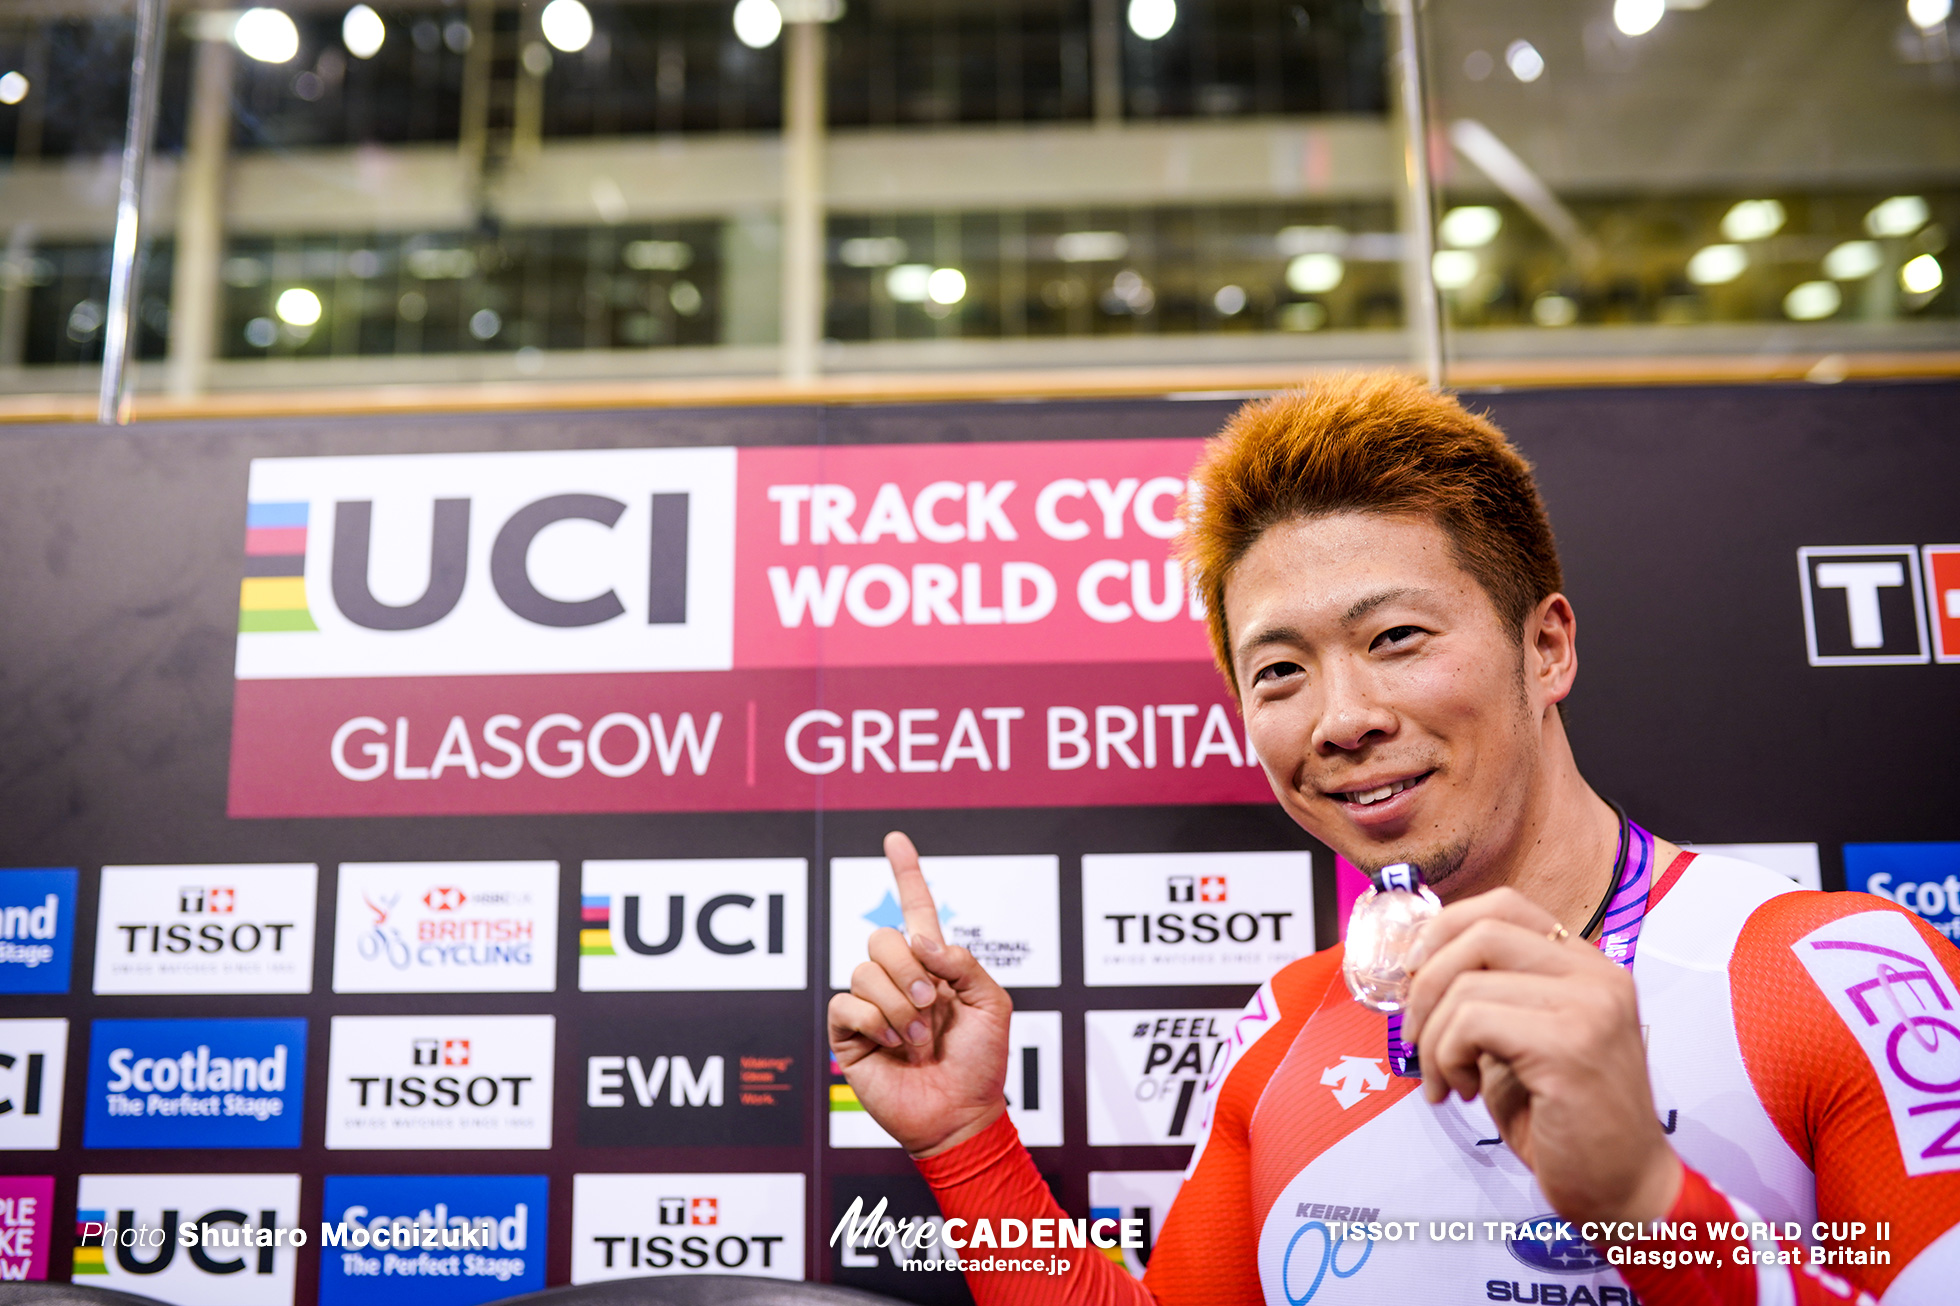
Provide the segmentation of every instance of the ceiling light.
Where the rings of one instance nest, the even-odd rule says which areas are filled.
[[[1432,276],[1437,287],[1444,290],[1460,290],[1470,285],[1476,278],[1480,269],[1480,261],[1476,253],[1466,250],[1449,249],[1435,252],[1432,261]]]
[[[908,251],[903,239],[893,236],[879,237],[857,237],[846,239],[840,243],[839,256],[844,265],[859,268],[873,268],[890,266],[903,262]]]
[[[1835,283],[1827,280],[1815,280],[1802,283],[1795,287],[1784,297],[1783,308],[1787,316],[1796,321],[1814,321],[1826,318],[1837,312],[1842,303],[1842,295]]]
[[[0,76],[0,104],[13,105],[20,103],[28,94],[30,87],[29,81],[20,71],[9,71]]]
[[[1339,285],[1344,277],[1345,265],[1340,256],[1331,253],[1319,252],[1298,255],[1288,263],[1285,276],[1286,283],[1291,290],[1304,294],[1316,294],[1331,291]]]
[[[886,275],[885,284],[888,295],[893,301],[901,303],[924,303],[928,297],[928,283],[933,271],[929,264],[907,263],[892,267]]]
[[[576,53],[586,48],[595,32],[590,12],[580,0],[550,0],[540,15],[540,29],[547,42],[553,47],[564,53]]]
[[[1932,254],[1922,254],[1907,262],[1900,270],[1900,284],[1908,292],[1915,295],[1929,295],[1940,289],[1943,284],[1943,270],[1938,260]]]
[[[1666,0],[1615,0],[1613,11],[1614,23],[1622,33],[1628,36],[1641,36],[1652,30],[1661,21],[1667,7]]]
[[[1230,317],[1236,315],[1245,309],[1248,298],[1243,288],[1235,284],[1227,284],[1216,291],[1212,300],[1214,308],[1221,316]]]
[[[341,30],[344,44],[351,55],[363,60],[371,58],[381,49],[385,41],[386,31],[384,22],[373,8],[363,3],[351,7],[344,16]]]
[[[926,297],[932,302],[939,305],[951,305],[959,303],[965,296],[967,288],[967,280],[959,270],[952,268],[938,268],[930,273],[926,280]]]
[[[1687,275],[1692,283],[1704,286],[1723,285],[1735,280],[1747,268],[1748,256],[1739,244],[1716,244],[1704,247],[1691,257],[1687,266]]]
[[[767,48],[778,39],[783,25],[782,13],[772,0],[739,0],[733,11],[733,26],[738,39],[746,46],[753,49]]]
[[[1922,30],[1930,31],[1943,25],[1952,12],[1952,0],[1907,0],[1906,10],[1909,20]]]
[[[1545,293],[1534,300],[1531,309],[1533,320],[1539,325],[1547,327],[1561,327],[1571,325],[1578,318],[1578,304],[1568,297],[1554,293]]]
[[[1520,39],[1512,42],[1507,48],[1505,54],[1506,65],[1519,82],[1530,83],[1538,79],[1545,71],[1546,63],[1539,51],[1527,40]]]
[[[1787,219],[1783,204],[1773,199],[1739,201],[1727,211],[1720,224],[1722,234],[1730,241],[1749,241],[1767,238],[1781,229]]]
[[[1148,41],[1155,41],[1166,35],[1175,24],[1177,13],[1176,0],[1130,0],[1127,12],[1128,26],[1137,36]]]
[[[275,304],[275,312],[280,320],[291,326],[300,327],[310,327],[318,323],[322,314],[322,304],[316,293],[309,289],[295,286],[280,293]]]
[[[282,11],[270,8],[256,7],[243,11],[232,28],[232,43],[243,53],[257,61],[276,64],[290,61],[298,52],[299,36],[292,19]]]
[[[1480,248],[1488,244],[1502,228],[1502,215],[1495,207],[1475,205],[1452,208],[1444,216],[1439,225],[1439,235],[1444,245],[1459,248]]]
[[[1881,248],[1876,242],[1868,240],[1854,240],[1841,243],[1826,254],[1822,266],[1826,275],[1835,280],[1858,280],[1868,276],[1879,268],[1883,260]]]
[[[1056,238],[1055,245],[1056,258],[1064,262],[1092,262],[1121,260],[1130,249],[1127,235],[1119,231],[1076,231],[1064,233]]]
[[[1902,237],[1914,233],[1930,219],[1929,206],[1924,198],[1916,195],[1902,195],[1888,198],[1872,208],[1865,217],[1865,228],[1871,235],[1883,237]]]

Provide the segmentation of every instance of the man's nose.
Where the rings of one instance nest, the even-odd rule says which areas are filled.
[[[1316,752],[1355,751],[1377,735],[1385,737],[1394,734],[1396,718],[1375,694],[1371,679],[1360,669],[1344,663],[1335,663],[1324,667],[1322,682],[1322,704],[1313,737]]]

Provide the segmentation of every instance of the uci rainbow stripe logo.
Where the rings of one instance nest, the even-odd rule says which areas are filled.
[[[302,502],[248,503],[245,576],[241,583],[239,632],[310,632],[319,630],[308,609],[304,576],[309,504]]]

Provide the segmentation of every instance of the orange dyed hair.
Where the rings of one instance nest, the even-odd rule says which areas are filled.
[[[1224,611],[1224,588],[1235,566],[1269,527],[1286,521],[1354,511],[1433,518],[1449,535],[1459,563],[1478,581],[1519,640],[1525,619],[1539,601],[1563,587],[1554,536],[1527,462],[1492,423],[1409,377],[1390,373],[1340,374],[1241,408],[1207,448],[1193,475],[1197,486],[1184,551],[1204,601],[1215,660],[1238,693]]]

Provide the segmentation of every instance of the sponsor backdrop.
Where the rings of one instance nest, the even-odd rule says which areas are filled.
[[[1228,399],[153,424],[134,431],[0,427],[0,707],[0,1279],[79,1277],[185,1303],[489,1302],[551,1284],[651,1273],[738,1272],[850,1282],[921,1302],[968,1301],[958,1276],[905,1269],[946,1255],[934,1237],[830,1246],[829,1230],[858,1198],[893,1222],[934,1218],[930,1196],[827,1059],[819,1017],[875,928],[901,922],[877,848],[894,825],[918,839],[947,934],[987,959],[1017,999],[1007,1097],[1040,1166],[1071,1213],[1142,1220],[1147,1246],[1115,1254],[1140,1273],[1188,1156],[1202,1089],[1237,1010],[1271,970],[1333,942],[1361,877],[1282,819],[1206,654],[1201,615],[1174,555],[1175,504],[1197,449],[1235,405]],[[1951,730],[1960,713],[1960,449],[1950,437],[1959,387],[1943,384],[1478,395],[1537,462],[1562,543],[1586,661],[1569,720],[1587,774],[1656,831],[1768,864],[1802,883],[1883,893],[1953,933],[1960,903]],[[189,1220],[209,1234],[195,1249],[143,1242],[142,1228]],[[1336,1102],[1383,1066],[1327,1067]],[[359,1245],[319,1246],[323,1218],[360,1231]]]

